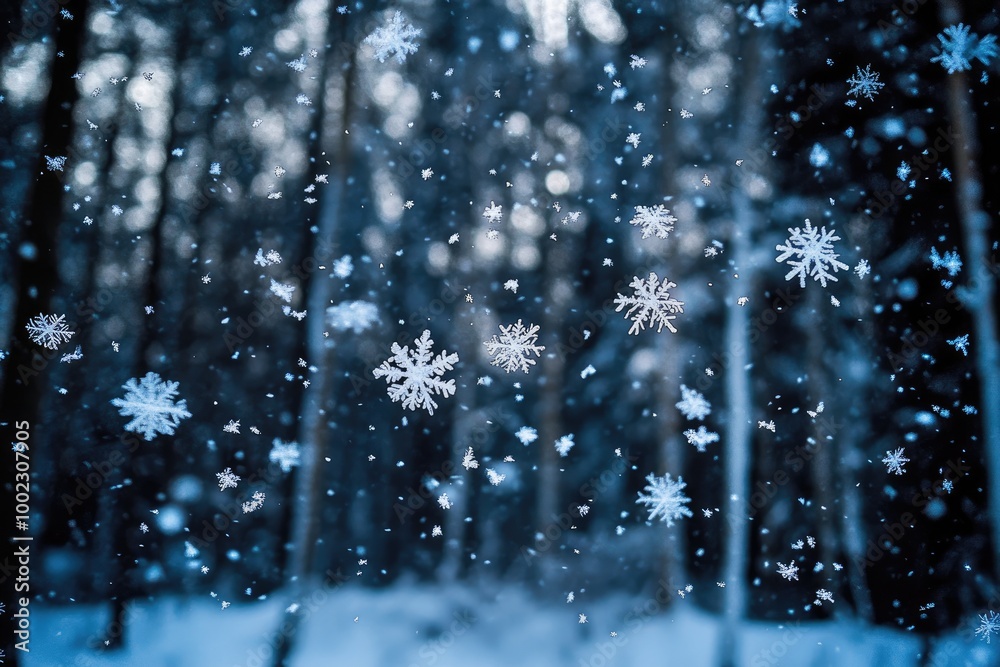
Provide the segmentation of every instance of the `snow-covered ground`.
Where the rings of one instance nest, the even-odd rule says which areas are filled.
[[[564,605],[542,604],[512,586],[500,587],[490,592],[459,586],[399,585],[379,590],[347,585],[303,601],[304,622],[295,639],[294,664],[303,667],[342,665],[348,667],[550,667],[653,666],[714,667],[720,629],[717,618],[699,611],[689,600],[678,600],[668,612],[660,613],[653,598],[619,596],[602,600],[588,600],[585,593]],[[101,653],[89,648],[97,630],[108,624],[110,611],[108,606],[38,607],[33,617],[31,651],[25,664],[50,667],[125,666],[158,667],[254,667],[270,665],[274,647],[284,639],[277,631],[289,599],[273,595],[267,600],[235,604],[225,609],[213,598],[195,601],[175,597],[137,604],[128,615],[126,648],[120,652]],[[919,637],[883,629],[862,628],[850,623],[791,623],[786,625],[750,623],[743,626],[743,666],[760,667],[768,665],[878,667],[915,665]],[[979,664],[992,647],[962,642],[962,655],[938,666]]]

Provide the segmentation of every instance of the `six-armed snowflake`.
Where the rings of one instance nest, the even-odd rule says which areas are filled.
[[[668,527],[673,525],[673,521],[683,516],[690,517],[694,515],[686,505],[691,500],[681,492],[686,486],[681,476],[674,482],[668,472],[662,477],[658,477],[651,473],[646,477],[647,485],[643,488],[648,494],[639,493],[636,503],[646,505],[649,512],[649,521],[655,520],[658,516]]]
[[[126,391],[125,397],[113,399],[111,403],[120,409],[120,415],[134,418],[124,426],[126,430],[143,434],[146,441],[153,440],[157,434],[173,435],[181,420],[193,416],[186,410],[186,401],[182,399],[174,403],[179,382],[162,381],[158,373],[148,372],[141,380],[134,378],[129,379],[123,387]]]
[[[617,306],[616,313],[628,307],[624,317],[634,320],[628,334],[636,334],[645,329],[647,321],[651,327],[656,323],[658,334],[665,325],[672,333],[678,332],[671,322],[675,317],[675,313],[683,313],[684,303],[671,297],[668,291],[677,285],[666,279],[661,283],[656,273],[651,272],[647,281],[635,276],[629,286],[634,289],[634,296],[626,296],[619,293],[614,302]]]
[[[484,342],[488,352],[493,357],[491,364],[497,366],[502,366],[507,373],[516,370],[521,370],[525,373],[529,372],[531,366],[535,365],[536,361],[530,357],[532,353],[538,358],[545,347],[536,344],[539,325],[530,324],[526,329],[520,319],[514,324],[506,326],[500,325],[500,336],[494,335],[492,339]]]
[[[432,416],[438,405],[433,399],[434,393],[447,398],[455,393],[455,381],[451,379],[446,381],[440,379],[446,371],[452,370],[455,364],[459,362],[458,354],[443,352],[434,357],[431,351],[434,342],[430,337],[430,330],[425,330],[420,337],[414,341],[415,349],[411,352],[408,346],[400,347],[395,341],[391,347],[392,356],[372,371],[375,378],[385,378],[388,385],[388,395],[393,402],[400,402],[404,408],[412,410],[426,409]]]
[[[630,222],[631,225],[639,227],[642,232],[641,237],[645,239],[653,236],[665,240],[674,228],[674,224],[677,220],[664,205],[659,204],[651,207],[636,206],[634,216]]]
[[[71,331],[65,321],[65,315],[50,315],[41,314],[30,319],[25,327],[32,341],[49,349],[56,349],[63,343],[68,341],[76,333]]]
[[[812,226],[810,220],[806,219],[804,228],[788,228],[790,236],[786,243],[776,245],[776,249],[783,252],[776,258],[776,262],[786,262],[792,269],[785,275],[785,280],[790,280],[795,276],[799,276],[800,286],[804,289],[807,277],[811,277],[825,287],[827,280],[835,281],[839,280],[829,271],[848,270],[848,266],[838,260],[839,254],[833,252],[833,242],[841,239],[833,230],[828,232],[824,227],[816,228]]]

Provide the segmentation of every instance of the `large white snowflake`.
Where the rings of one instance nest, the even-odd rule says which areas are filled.
[[[25,327],[32,341],[49,349],[57,349],[59,345],[69,340],[76,333],[71,331],[65,321],[65,315],[47,315],[41,314],[30,319]]]
[[[527,374],[532,366],[537,362],[531,357],[532,352],[537,358],[546,347],[536,345],[539,325],[530,324],[526,329],[520,319],[514,324],[506,326],[500,325],[501,335],[494,335],[492,339],[484,342],[488,352],[493,358],[491,364],[497,366],[502,366],[507,373],[518,369]]]
[[[186,401],[182,399],[174,403],[174,398],[177,394],[178,382],[162,381],[158,373],[148,372],[142,379],[132,378],[122,387],[127,390],[125,397],[113,399],[111,403],[120,409],[119,414],[134,418],[123,428],[136,433],[142,433],[147,441],[154,439],[157,434],[172,435],[182,419],[193,416],[186,410]]]
[[[396,11],[389,21],[384,25],[377,28],[362,41],[366,44],[371,45],[375,50],[374,57],[383,62],[389,57],[394,55],[396,59],[400,64],[404,63],[408,54],[416,53],[419,45],[413,39],[421,35],[423,31],[406,22],[404,15],[400,11]]]
[[[682,400],[674,405],[689,420],[693,419],[702,420],[711,413],[711,405],[704,397],[701,393],[682,384],[680,387]]]
[[[788,228],[790,236],[786,244],[776,244],[776,250],[783,251],[775,260],[780,263],[786,261],[792,269],[786,274],[785,279],[790,280],[797,275],[800,280],[800,287],[804,288],[807,276],[811,277],[825,287],[827,280],[835,281],[839,280],[829,271],[847,270],[849,266],[837,260],[840,254],[833,252],[833,242],[841,239],[833,230],[827,232],[824,227],[816,228],[812,226],[810,220],[806,219],[804,228]]]
[[[672,333],[678,332],[669,320],[675,319],[674,313],[683,313],[683,302],[672,298],[669,293],[669,289],[676,287],[676,284],[666,279],[661,283],[656,273],[651,272],[647,281],[635,276],[629,286],[634,289],[634,296],[626,296],[619,293],[614,302],[617,306],[616,312],[620,312],[628,305],[625,317],[634,320],[628,334],[638,335],[639,331],[644,330],[647,320],[651,328],[656,323],[658,334],[665,325]]]
[[[421,336],[414,341],[415,349],[412,354],[408,346],[400,347],[395,341],[391,347],[392,356],[372,372],[376,378],[384,377],[389,385],[388,395],[392,401],[401,403],[404,408],[415,411],[419,408],[426,409],[431,416],[438,406],[432,396],[437,394],[447,398],[455,393],[455,379],[444,381],[440,378],[459,361],[458,354],[443,352],[434,357],[431,350],[434,342],[430,337],[430,330],[425,330]]]
[[[651,207],[635,206],[635,215],[630,222],[631,225],[640,227],[642,231],[641,237],[645,239],[653,236],[665,240],[674,228],[674,223],[678,221],[662,203]]]
[[[648,495],[639,492],[636,503],[646,505],[649,512],[649,520],[652,521],[658,517],[669,527],[673,525],[673,521],[683,516],[691,517],[693,512],[685,505],[691,500],[681,492],[686,486],[681,476],[674,482],[668,472],[662,477],[657,477],[650,473],[646,478],[647,484],[644,488]]]

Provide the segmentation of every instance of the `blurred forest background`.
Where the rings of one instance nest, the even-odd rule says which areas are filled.
[[[82,641],[32,636],[60,647],[62,664],[98,664],[140,641],[120,619],[130,602],[183,598],[233,601],[226,614],[277,598],[291,628],[303,618],[292,602],[341,575],[372,591],[453,582],[481,591],[525,588],[540,605],[564,606],[566,636],[583,644],[608,594],[647,597],[663,587],[662,614],[686,605],[718,620],[719,641],[699,648],[717,665],[742,665],[741,630],[750,622],[839,624],[886,629],[915,638],[914,664],[939,664],[958,645],[967,664],[1000,664],[997,653],[972,633],[1000,604],[1000,361],[997,350],[997,64],[981,58],[953,73],[934,60],[944,28],[962,22],[979,36],[1000,31],[997,6],[948,0],[785,2],[534,0],[360,2],[28,0],[0,6],[6,38],[0,50],[0,361],[3,434],[31,422],[32,611],[101,604]],[[426,329],[439,351],[458,352],[455,396],[438,398],[434,415],[393,404],[371,371]],[[112,400],[149,371],[175,383],[192,417],[149,442],[129,431]],[[836,231],[841,262],[871,268],[800,288],[774,249],[807,219]],[[634,334],[611,300],[650,271],[673,281],[684,308],[670,331]],[[494,367],[483,343],[518,319],[538,325],[545,350],[528,375]],[[664,526],[634,502],[650,474],[683,476],[693,515]],[[381,62],[365,39],[397,12],[421,31],[415,53]],[[32,343],[24,326],[38,314],[64,314],[75,335],[55,351]],[[637,207],[659,204],[678,218],[669,239],[645,238],[629,223]],[[702,393],[713,409],[701,423],[676,410],[682,385]],[[881,75],[871,97],[849,93],[849,80],[867,67]],[[700,452],[682,433],[701,424],[720,437]],[[890,474],[880,459],[901,447],[909,459],[903,475]],[[293,665],[297,639],[290,632],[269,662]],[[290,442],[299,457],[283,469],[270,454]],[[236,489],[220,489],[216,474],[228,468],[244,479]],[[13,456],[5,457],[4,500],[13,505]],[[13,649],[5,620],[6,664],[37,663]],[[3,595],[8,613],[18,607],[7,567]],[[777,562],[798,564],[798,581],[777,575]],[[564,458],[552,444],[570,433],[575,446]],[[267,496],[259,510],[242,512],[255,490]],[[503,220],[493,226],[482,211],[500,205]],[[525,425],[538,433],[529,445],[515,435]],[[955,251],[963,266],[930,259]],[[831,592],[835,603],[815,604],[818,589]],[[481,466],[462,466],[470,445]],[[296,288],[285,301],[272,281]],[[565,603],[571,590],[590,610]],[[506,478],[491,485],[486,467]]]

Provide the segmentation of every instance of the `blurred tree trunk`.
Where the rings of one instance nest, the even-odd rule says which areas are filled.
[[[730,356],[730,365],[725,371],[725,391],[728,413],[723,438],[725,470],[725,502],[729,505],[726,516],[728,529],[724,542],[723,577],[725,583],[723,641],[720,650],[720,664],[724,667],[735,667],[740,664],[740,625],[746,615],[748,604],[749,552],[749,521],[744,511],[750,494],[753,398],[751,391],[750,366],[749,314],[746,308],[737,306],[737,300],[752,289],[755,274],[752,257],[752,243],[759,224],[758,214],[745,188],[745,177],[731,191],[732,216],[730,246],[733,272],[739,276],[730,281],[725,304],[724,349]],[[742,118],[737,133],[731,163],[748,155],[762,135],[762,96],[764,92],[761,52],[767,45],[755,29],[742,26],[743,34],[736,38],[736,52],[743,57],[739,66],[744,73],[733,96],[734,116]],[[751,169],[749,162],[740,168]]]
[[[333,349],[327,345],[327,309],[334,293],[330,270],[331,251],[342,226],[343,205],[352,158],[349,128],[353,96],[355,69],[353,52],[343,64],[339,53],[329,51],[320,62],[318,103],[310,133],[317,143],[312,147],[312,164],[319,167],[321,157],[329,153],[322,148],[332,144],[333,163],[328,186],[322,196],[318,227],[311,255],[315,264],[303,280],[306,305],[305,359],[318,370],[309,375],[310,385],[303,393],[299,416],[298,439],[302,460],[295,474],[292,504],[292,520],[288,571],[294,604],[304,595],[313,579],[316,543],[319,538],[324,455],[331,438],[328,427],[327,401],[331,398],[335,370]],[[300,606],[283,614],[281,625],[290,624],[291,630],[279,632],[285,637],[275,654],[275,666],[284,667],[291,664],[291,654],[304,611]],[[346,36],[350,19],[332,21],[329,6],[325,7],[327,44],[340,44]],[[329,73],[336,65],[338,90],[342,96],[339,119],[331,123],[326,111],[331,106]]]
[[[960,140],[955,143],[955,197],[963,236],[968,280],[961,295],[962,302],[971,312],[973,323],[972,349],[978,374],[985,460],[990,482],[987,486],[988,504],[994,559],[994,574],[1000,581],[1000,349],[996,318],[996,276],[993,272],[989,237],[992,221],[983,207],[983,182],[978,166],[981,150],[968,80],[965,71],[947,74],[947,105],[949,114]],[[939,6],[942,23],[946,26],[958,23],[962,18],[959,4],[953,0],[941,0]]]
[[[17,427],[25,422],[29,425],[29,445],[43,441],[38,432],[45,427],[39,420],[38,406],[44,369],[55,360],[57,352],[49,350],[43,351],[31,343],[24,328],[28,320],[40,313],[51,314],[51,301],[59,285],[56,254],[57,231],[62,220],[63,186],[61,177],[66,173],[47,171],[44,157],[40,157],[35,168],[36,175],[29,196],[29,203],[22,229],[20,252],[14,257],[16,288],[11,347],[0,395],[0,423],[8,426],[9,440],[14,441]],[[53,52],[62,52],[62,57],[53,56],[49,93],[46,100],[41,124],[42,154],[52,157],[69,155],[74,127],[70,113],[78,99],[77,87],[70,84],[72,75],[80,68],[90,3],[83,1],[67,5],[77,18],[73,21],[59,21],[55,29]],[[14,507],[15,456],[6,456],[4,460],[3,503],[8,508]],[[18,609],[13,577],[5,577],[1,601],[11,615]],[[8,644],[6,635],[3,644],[11,649],[6,652],[6,665],[17,666],[20,662],[20,652]]]

